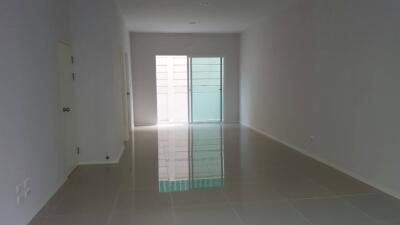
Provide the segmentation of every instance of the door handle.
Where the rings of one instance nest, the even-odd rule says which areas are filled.
[[[71,112],[71,108],[67,107],[63,107],[62,110],[64,112]]]

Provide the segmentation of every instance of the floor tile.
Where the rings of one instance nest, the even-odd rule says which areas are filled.
[[[102,193],[104,194],[99,193],[95,194],[87,192],[86,194],[80,193],[75,193],[68,194],[64,197],[53,212],[53,214],[60,215],[64,214],[85,213],[99,213],[103,214],[109,212],[112,208],[116,197],[116,193]]]
[[[335,194],[331,191],[324,187],[309,179],[305,177],[298,176],[289,178],[283,177],[279,179],[272,180],[274,188],[279,191],[282,195],[289,199],[299,199],[310,198],[325,197],[334,196]]]
[[[378,225],[378,223],[374,221],[364,213],[360,210],[353,206],[345,200],[338,198],[326,198],[324,199],[314,199],[293,201],[295,208],[301,212],[309,221],[315,225]]]
[[[392,221],[380,221],[381,225],[400,225],[400,220],[394,220]]]
[[[280,191],[275,189],[270,185],[266,183],[262,182],[242,182],[244,183],[236,182],[231,182],[233,183],[228,183],[224,185],[223,191],[226,195],[230,202],[238,203],[253,202],[269,200],[282,200],[286,198],[278,192]]]
[[[46,218],[44,217],[35,217],[35,219],[34,217],[32,221],[29,221],[31,222],[27,225],[46,225],[45,222],[46,222]]]
[[[39,212],[36,216],[36,218],[41,218],[46,217],[52,214],[56,209],[61,200],[61,196],[59,192],[57,192],[45,205]]]
[[[375,193],[378,191],[372,187],[353,178],[321,163],[316,163],[313,169],[311,174],[309,174],[311,179],[315,182],[327,188],[336,194],[341,195],[349,195],[369,193]]]
[[[377,220],[386,221],[392,221],[396,220],[400,221],[400,200],[394,198],[390,196],[383,194],[373,194],[371,195],[360,195],[348,197],[345,199],[347,200],[370,216]]]
[[[144,212],[136,212],[132,211],[116,212],[111,213],[108,225],[175,225],[172,210],[151,210]]]
[[[205,189],[203,190],[195,190],[183,192],[175,192],[171,193],[174,207],[184,207],[188,206],[207,205],[218,204],[216,205],[227,204],[227,200],[222,192],[218,189]]]
[[[107,225],[108,219],[108,214],[68,214],[64,215],[52,215],[47,218],[45,224],[43,225]]]
[[[311,225],[289,202],[283,201],[265,201],[267,202],[262,202],[246,204],[235,204],[234,207],[238,214],[245,224],[258,225]]]
[[[232,208],[228,206],[221,206],[209,205],[211,206],[206,206],[188,207],[178,208],[175,210],[176,216],[177,225],[237,225],[241,225],[240,221],[235,214]]]
[[[127,211],[125,210],[133,211],[142,211],[160,209],[171,209],[171,198],[169,193],[165,193],[140,191],[123,191],[118,194],[113,211]]]
[[[157,126],[134,129],[135,142],[128,145],[118,164],[81,166],[74,171],[66,182],[29,225],[168,225],[227,224],[256,225],[260,224],[273,225],[359,225],[400,225],[400,206],[397,200],[381,194],[375,189],[317,161],[311,159],[272,140],[239,125],[231,126],[207,125],[207,130],[199,136],[194,135],[190,138],[201,138],[190,143],[197,143],[195,148],[181,145],[189,138],[187,133],[173,131],[183,127],[167,126],[162,131],[171,130],[173,140],[179,140],[178,148],[175,141],[165,142],[169,146],[159,146],[159,131]],[[160,193],[160,180],[165,181],[167,186],[171,193]],[[218,155],[205,153],[204,150],[214,150],[215,146],[222,153]],[[197,129],[204,131],[204,126],[191,125],[195,134]],[[176,190],[175,186],[184,187],[183,192],[171,192]],[[164,164],[160,167],[159,150],[163,154],[161,159]],[[197,155],[190,151],[204,151]],[[181,154],[183,149],[187,149],[187,154]],[[222,145],[215,145],[216,138]],[[191,159],[190,155],[200,157]]]

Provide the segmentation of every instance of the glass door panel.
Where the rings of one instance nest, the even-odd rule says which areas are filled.
[[[160,56],[156,56],[156,62],[157,108],[158,123],[188,123],[188,79],[187,60],[187,56]]]
[[[223,59],[220,57],[191,57],[191,122],[198,123],[218,122],[222,122],[222,79]]]

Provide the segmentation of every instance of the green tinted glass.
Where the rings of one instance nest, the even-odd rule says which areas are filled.
[[[191,81],[192,97],[191,102],[192,106],[192,122],[221,122],[222,118],[222,57],[196,57],[191,59]]]
[[[193,180],[199,181],[201,180],[203,182],[194,183],[194,188],[200,188],[205,185],[204,182],[208,185],[215,185],[212,187],[218,187],[222,186],[223,174],[223,158],[222,154],[223,152],[222,147],[223,141],[221,133],[222,131],[218,129],[203,128],[201,129],[193,129],[191,133],[192,141],[191,139],[192,153],[192,173],[191,175]]]

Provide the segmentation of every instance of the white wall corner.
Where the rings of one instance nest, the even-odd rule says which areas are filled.
[[[41,204],[40,205],[39,209],[38,207],[34,214],[36,216],[43,208],[44,207],[46,206],[51,199],[65,183],[67,180],[67,176],[64,176],[63,178],[56,187],[53,192],[49,194],[47,199]]]
[[[275,141],[304,155],[320,162],[341,172],[352,177],[357,180],[369,185],[381,191],[398,199],[400,199],[400,193],[390,188],[388,188],[376,183],[376,182],[366,178],[360,175],[340,166],[339,166],[332,162],[315,155],[307,151],[306,150],[290,144],[275,137],[267,133],[248,124],[241,122],[241,126],[242,125],[262,135]]]
[[[97,161],[83,162],[79,162],[78,166],[91,165],[103,165],[114,164],[118,164],[120,161],[122,157],[122,156],[126,149],[125,150],[125,145],[123,145],[120,152],[119,151],[118,155],[115,160],[109,161],[105,160]]]

